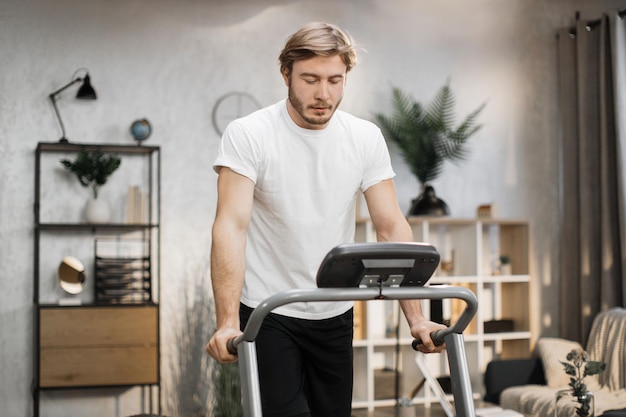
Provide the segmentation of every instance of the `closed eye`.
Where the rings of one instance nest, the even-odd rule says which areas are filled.
[[[304,82],[311,85],[316,83],[320,81],[321,77],[311,74],[302,74],[301,77]],[[338,84],[343,83],[344,77],[343,75],[335,75],[328,78],[329,83],[334,85]]]

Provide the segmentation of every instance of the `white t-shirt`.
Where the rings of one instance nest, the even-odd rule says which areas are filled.
[[[301,128],[294,123],[287,111],[285,99],[273,105],[230,123],[225,130],[214,166],[217,172],[223,165],[255,182],[254,199],[251,220],[247,233],[246,258],[246,273],[241,299],[242,303],[253,308],[268,297],[282,291],[299,288],[315,288],[317,271],[324,256],[336,245],[354,241],[355,223],[355,199],[358,189],[364,191],[371,186],[394,176],[387,147],[379,128],[374,124],[337,110],[324,130],[310,130]],[[352,302],[291,303],[273,311],[291,317],[310,319],[326,319],[343,313],[352,306]]]

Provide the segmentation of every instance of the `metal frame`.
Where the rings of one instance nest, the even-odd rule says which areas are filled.
[[[456,417],[475,417],[475,411],[462,333],[475,315],[478,307],[476,296],[468,288],[448,286],[432,287],[327,288],[290,290],[276,294],[263,301],[252,313],[242,334],[232,340],[232,345],[237,348],[241,383],[243,411],[245,417],[261,417],[262,415],[255,340],[263,320],[272,310],[283,305],[298,302],[342,301],[355,300],[381,300],[433,299],[438,300],[453,298],[463,300],[467,306],[457,321],[447,328],[433,333],[432,338],[438,344],[445,342],[449,363]]]
[[[34,305],[33,314],[34,327],[33,376],[31,391],[33,399],[33,412],[35,417],[39,417],[40,399],[40,391],[45,390],[89,389],[94,388],[128,387],[128,385],[88,387],[82,386],[74,388],[40,388],[39,383],[40,366],[39,359],[40,343],[39,339],[40,329],[39,317],[41,307],[39,289],[40,281],[39,261],[40,253],[40,236],[42,232],[65,231],[88,233],[104,232],[109,233],[137,231],[150,235],[154,232],[154,239],[150,236],[149,253],[152,263],[155,254],[156,272],[152,278],[156,284],[156,288],[151,288],[150,300],[149,304],[159,306],[161,285],[160,281],[161,271],[160,253],[161,249],[161,233],[160,229],[161,207],[161,154],[159,146],[120,145],[112,144],[85,144],[58,142],[38,142],[35,153],[34,222],[34,274],[33,301]],[[41,178],[41,158],[43,153],[67,153],[78,152],[82,150],[99,150],[103,152],[117,153],[131,155],[145,155],[149,160],[149,211],[148,224],[93,224],[71,223],[40,223]],[[161,413],[162,406],[161,397],[161,367],[159,359],[157,365],[158,384],[137,384],[133,386],[141,387],[145,397],[145,390],[149,389],[149,412],[153,413],[153,386],[158,390],[157,398],[158,412]],[[157,314],[157,357],[160,358],[160,314]],[[153,247],[156,243],[156,254],[153,253]],[[142,410],[146,403],[142,400]]]

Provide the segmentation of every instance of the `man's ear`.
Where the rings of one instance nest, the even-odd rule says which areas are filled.
[[[283,68],[281,72],[282,75],[286,86],[289,87],[289,80],[290,74],[288,69],[287,68]]]

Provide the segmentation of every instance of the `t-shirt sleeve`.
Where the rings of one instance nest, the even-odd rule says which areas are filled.
[[[374,134],[370,136],[370,140],[368,140],[364,154],[365,154],[363,179],[361,185],[361,191],[365,191],[370,187],[382,181],[393,178],[395,174],[391,164],[390,157],[387,145],[382,134],[377,127]]]
[[[217,156],[212,167],[218,174],[221,167],[227,167],[237,173],[251,179],[255,184],[257,180],[259,155],[259,148],[256,144],[253,137],[249,132],[241,123],[234,121],[227,126],[222,137]]]

